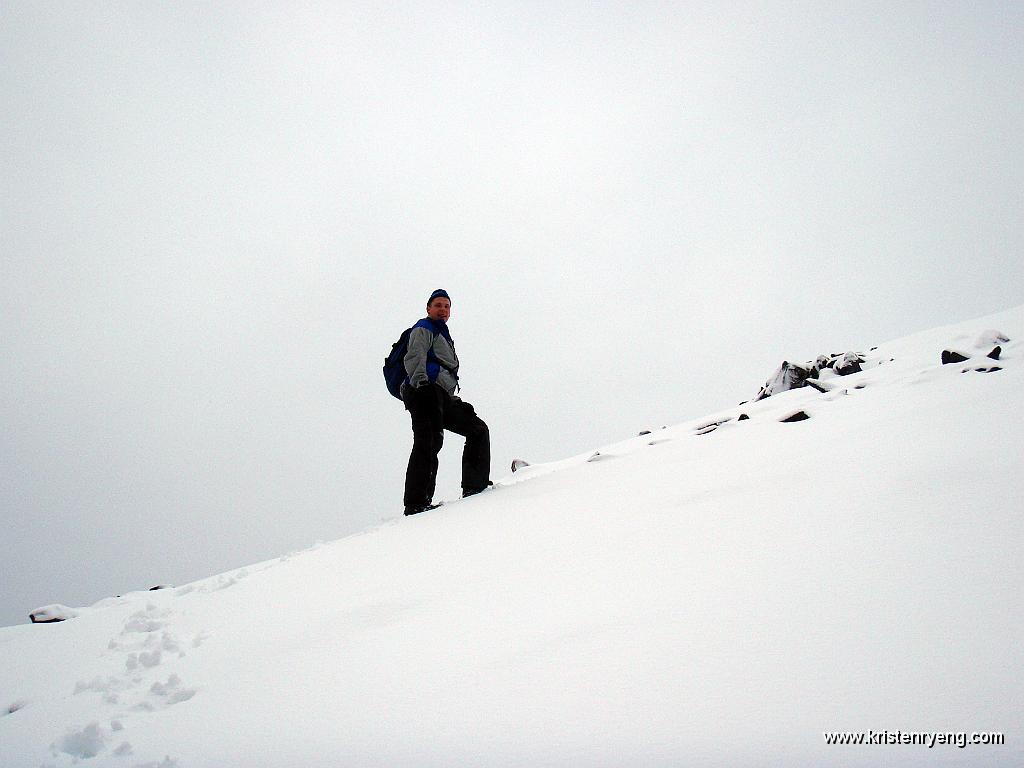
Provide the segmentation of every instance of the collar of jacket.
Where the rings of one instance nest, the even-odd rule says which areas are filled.
[[[442,335],[454,346],[454,344],[446,323],[441,321],[436,321],[428,317],[425,317],[417,323],[417,325],[431,328],[434,333]]]

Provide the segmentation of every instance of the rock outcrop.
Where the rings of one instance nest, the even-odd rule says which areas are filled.
[[[778,393],[810,385],[821,391],[825,391],[824,386],[817,380],[823,371],[830,370],[838,376],[845,376],[862,371],[861,364],[865,362],[865,356],[855,351],[835,354],[818,356],[814,362],[807,362],[802,365],[784,361],[780,366],[761,388],[754,400],[759,401]]]

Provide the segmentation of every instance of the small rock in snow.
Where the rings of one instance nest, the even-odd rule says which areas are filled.
[[[28,705],[28,701],[24,699],[20,699],[11,703],[2,714],[3,715],[13,714],[15,712],[24,708]]]
[[[705,423],[696,427],[695,430],[698,434],[705,434],[726,423],[732,420],[732,417],[726,417],[726,418]]]
[[[943,365],[963,362],[969,359],[969,357],[964,355],[957,351],[953,350],[943,350],[941,356],[941,361]]]
[[[79,615],[77,611],[64,605],[57,604],[53,604],[33,610],[29,615],[32,623],[49,623],[58,622],[77,617]]]
[[[804,410],[800,410],[791,414],[780,420],[781,423],[793,423],[809,419],[810,417]]]

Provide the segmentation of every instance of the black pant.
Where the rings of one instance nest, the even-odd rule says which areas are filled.
[[[451,397],[440,385],[432,384],[419,388],[406,387],[403,399],[411,417],[414,440],[407,471],[404,498],[406,508],[424,506],[431,503],[435,488],[439,452],[443,443],[443,430],[447,429],[466,438],[462,461],[462,486],[464,495],[481,491],[488,486],[490,459],[489,432],[487,426],[476,414],[472,404]]]

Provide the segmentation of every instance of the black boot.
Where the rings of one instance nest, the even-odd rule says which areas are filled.
[[[415,515],[423,512],[435,509],[441,506],[441,503],[433,503],[425,505],[406,507],[404,513],[405,516]]]
[[[462,497],[465,498],[475,495],[494,486],[493,481],[488,481],[486,486],[482,488],[472,489],[464,489],[463,492]]]

